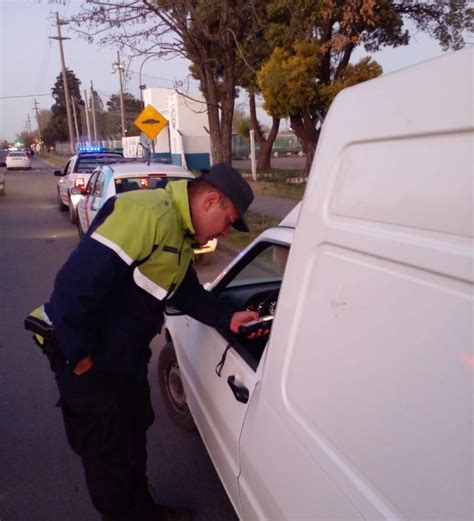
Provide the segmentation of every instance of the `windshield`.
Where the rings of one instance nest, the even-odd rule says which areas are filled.
[[[183,180],[183,177],[175,177],[171,176],[163,177],[151,177],[143,176],[141,177],[136,177],[122,178],[115,179],[116,193],[122,193],[124,192],[142,189],[155,189],[164,188],[169,181]]]
[[[79,158],[74,171],[80,173],[91,173],[98,165],[110,163],[114,161],[123,159],[123,156],[119,154],[103,154],[101,155],[88,155],[80,157]]]

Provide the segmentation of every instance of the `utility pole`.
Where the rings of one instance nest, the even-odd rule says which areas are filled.
[[[71,113],[70,104],[69,93],[69,89],[67,79],[67,75],[64,56],[62,41],[70,38],[61,36],[61,25],[66,25],[69,23],[61,20],[60,21],[58,12],[56,12],[56,23],[58,31],[58,36],[54,37],[49,37],[50,39],[54,39],[59,41],[60,54],[61,60],[63,81],[66,107],[68,123],[69,137],[70,143],[70,149],[71,153],[74,153],[74,133]]]
[[[125,128],[124,105],[123,82],[122,72],[124,67],[120,60],[120,55],[118,50],[117,53],[117,62],[113,62],[113,74],[118,70],[120,83],[120,99],[121,115],[122,137],[126,136]]]
[[[94,144],[97,145],[97,134],[96,121],[95,106],[95,102],[93,84],[91,80],[91,98],[92,114],[93,126],[94,140]]]
[[[42,140],[40,122],[38,110],[38,103],[35,98],[34,100],[34,107],[33,107],[36,113],[37,124],[38,130],[38,134],[40,146],[41,146]]]
[[[80,136],[79,132],[77,116],[76,111],[75,103],[75,99],[71,97],[71,101],[73,112],[75,126],[77,139],[77,143],[79,144],[80,140]],[[74,150],[71,151],[74,153]]]
[[[90,123],[89,116],[89,109],[87,91],[85,88],[84,92],[85,98],[85,109],[86,123],[88,135],[88,146],[92,146],[92,140]]]

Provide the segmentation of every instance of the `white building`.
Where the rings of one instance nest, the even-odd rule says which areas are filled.
[[[158,135],[155,141],[155,157],[167,159],[171,157],[171,162],[192,169],[210,168],[210,150],[209,135],[207,129],[208,121],[206,104],[202,93],[181,94],[173,89],[159,88],[150,88],[143,91],[144,106],[151,105],[170,122]],[[140,137],[123,138],[124,153],[126,157],[142,157],[144,150],[140,143]]]

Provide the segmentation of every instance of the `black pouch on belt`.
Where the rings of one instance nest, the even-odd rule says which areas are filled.
[[[36,344],[47,358],[50,365],[51,370],[56,373],[65,367],[66,363],[65,359],[58,349],[56,338],[55,327],[40,319],[30,315],[25,318],[24,326],[27,331],[34,333],[33,338]]]

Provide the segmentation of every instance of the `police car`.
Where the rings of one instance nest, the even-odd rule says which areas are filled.
[[[54,171],[54,175],[60,177],[57,186],[57,196],[58,206],[61,211],[69,211],[70,219],[74,225],[76,222],[76,208],[79,196],[71,194],[71,188],[77,188],[84,189],[94,169],[101,164],[122,159],[124,155],[120,152],[110,152],[106,151],[100,147],[81,147],[76,154],[69,159],[63,170]]]
[[[169,180],[194,179],[194,174],[178,165],[155,163],[150,164],[123,159],[124,162],[99,166],[93,172],[84,191],[79,187],[73,187],[71,191],[72,197],[78,197],[77,208],[77,218],[76,222],[80,238],[86,232],[99,210],[109,198],[122,193],[133,190],[155,189],[164,187]],[[206,263],[210,262],[217,245],[217,240],[213,239],[200,248],[195,250],[195,261]]]

